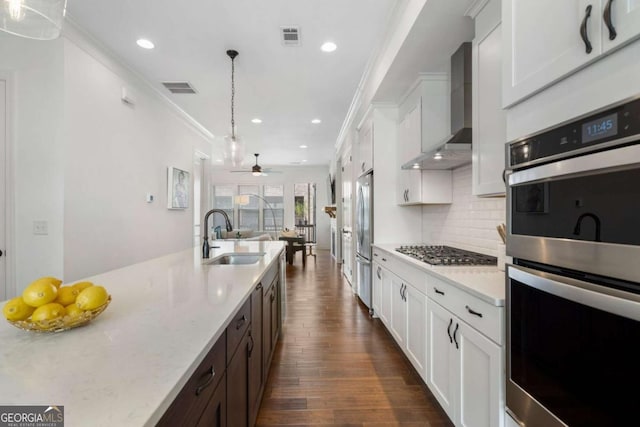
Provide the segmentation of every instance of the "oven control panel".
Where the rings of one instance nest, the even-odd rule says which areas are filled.
[[[611,107],[529,137],[511,143],[508,147],[508,164],[510,168],[515,169],[543,163],[561,158],[609,148],[613,146],[635,143],[633,137],[637,135],[640,140],[640,98],[623,104]]]

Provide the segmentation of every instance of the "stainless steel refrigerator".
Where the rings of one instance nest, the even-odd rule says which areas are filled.
[[[372,286],[371,275],[372,271],[371,262],[372,252],[371,245],[373,241],[373,205],[372,201],[373,193],[373,173],[372,171],[359,177],[356,183],[356,216],[355,220],[356,254],[356,293],[363,303],[368,307],[371,313],[372,307]]]

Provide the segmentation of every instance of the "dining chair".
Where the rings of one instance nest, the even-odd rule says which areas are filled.
[[[314,253],[314,249],[316,246],[316,229],[315,224],[299,224],[295,227],[298,234],[305,236],[305,250],[307,255],[314,257],[314,263],[316,260],[316,254]]]

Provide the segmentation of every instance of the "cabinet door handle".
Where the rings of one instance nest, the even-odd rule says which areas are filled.
[[[407,189],[407,202],[411,201],[410,200],[409,191],[411,190]]]
[[[402,294],[403,290],[404,284],[401,284],[401,286],[399,290],[399,293],[402,299],[404,299],[403,296],[403,292]]]
[[[439,290],[439,289],[434,287],[434,290],[436,294],[443,295],[444,297],[445,293],[444,292]]]
[[[477,316],[481,318],[483,317],[482,313],[477,312],[473,310],[467,305],[465,307],[470,314]]]
[[[254,349],[254,341],[252,336],[250,335],[248,336],[249,340],[247,351],[248,357],[251,357],[253,349]]]
[[[455,329],[453,333],[453,337],[456,347],[456,349],[459,349],[459,345],[457,340],[456,338],[456,334],[459,328],[459,323],[456,323],[456,325]]]
[[[258,283],[260,284],[256,285],[255,290],[259,290],[263,288],[263,287],[262,283]]]
[[[362,162],[361,169],[362,172],[366,171],[365,170],[365,162]]]
[[[611,11],[611,7],[614,0],[608,0],[605,6],[603,16],[604,22],[608,29],[609,33],[609,40],[613,40],[617,37],[617,33],[614,26],[612,22]]]
[[[507,170],[505,169],[503,169],[502,176],[503,183],[506,184],[506,174]]]
[[[377,269],[377,275],[378,279],[381,279],[381,267],[378,266]]]
[[[452,317],[451,319],[447,329],[447,333],[450,339],[450,342],[453,343],[453,339],[450,332],[450,329],[452,325],[453,321]]]
[[[272,303],[275,299],[275,292],[272,292],[270,299],[270,300]]]
[[[236,326],[236,330],[238,330],[246,323],[246,319],[247,320],[245,315],[243,315],[242,318],[238,319]]]
[[[199,396],[205,388],[207,388],[212,382],[215,376],[215,371],[213,365],[212,365],[206,373],[207,374],[207,378],[204,383],[200,386],[197,387],[195,392],[196,396]]]
[[[582,21],[580,28],[580,35],[585,45],[585,50],[588,55],[592,52],[592,46],[590,40],[589,42],[587,27],[588,19],[590,18],[592,9],[592,5],[588,5],[585,11],[585,15]]]
[[[374,253],[374,257],[378,257],[379,255],[376,253]]]

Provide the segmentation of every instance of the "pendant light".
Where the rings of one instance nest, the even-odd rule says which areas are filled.
[[[238,54],[237,50],[227,50],[227,54],[231,59],[231,135],[225,137],[224,156],[225,162],[228,166],[237,167],[241,166],[243,160],[245,155],[245,147],[243,142],[237,137],[236,132],[234,112],[235,102],[235,70],[234,61]]]
[[[1,5],[0,10],[0,30],[17,36],[39,40],[50,40],[58,38],[61,32],[63,21],[66,11],[66,0],[0,0]]]

